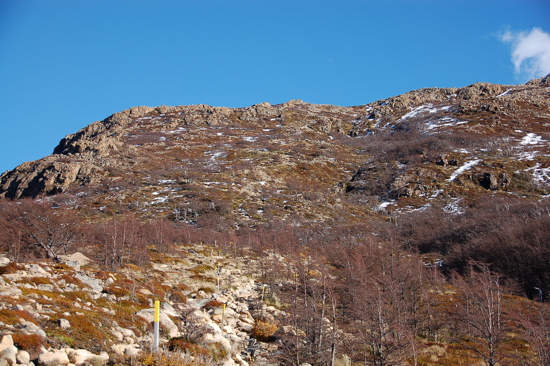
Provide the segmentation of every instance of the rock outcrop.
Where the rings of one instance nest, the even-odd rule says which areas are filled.
[[[370,201],[397,200],[396,211],[400,207],[421,207],[429,203],[429,198],[444,190],[447,196],[460,197],[475,194],[480,188],[490,191],[526,190],[530,186],[549,187],[550,180],[546,171],[550,154],[547,135],[550,118],[547,77],[521,85],[499,85],[480,83],[461,88],[424,88],[361,106],[345,107],[312,104],[297,100],[277,105],[262,103],[245,108],[228,108],[203,105],[185,106],[135,107],[112,115],[62,139],[53,154],[38,161],[25,163],[0,176],[0,197],[14,198],[47,196],[65,193],[78,197],[77,204],[88,207],[91,215],[123,208],[146,218],[158,214],[189,222],[213,212],[221,212],[239,225],[265,221],[272,217],[302,216],[314,221],[334,220],[340,217],[340,207],[364,220],[379,211],[357,207],[354,200],[342,200],[342,194],[360,194]],[[479,159],[483,168],[474,168],[468,176],[453,178],[454,173],[461,174],[461,165]]]

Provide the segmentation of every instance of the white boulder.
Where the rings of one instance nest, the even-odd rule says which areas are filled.
[[[20,349],[17,353],[16,359],[18,364],[24,365],[28,365],[30,362],[30,355],[27,351],[21,350]]]
[[[160,324],[166,331],[166,332],[170,338],[179,337],[180,333],[175,323],[162,311],[160,313]],[[147,322],[154,322],[154,314],[155,308],[150,308],[148,309],[143,309],[135,314],[145,319]]]
[[[69,365],[70,361],[67,354],[64,350],[58,350],[51,352],[41,353],[38,358],[38,364],[42,366],[50,366]]]
[[[82,349],[73,350],[69,351],[68,355],[70,362],[71,362],[78,366],[83,365],[87,365],[89,362],[94,364],[104,362],[102,363],[106,363],[109,359],[107,352],[103,352],[99,355],[94,354],[88,350]]]
[[[17,348],[13,345],[13,339],[11,335],[4,335],[0,344],[0,359],[6,360],[9,365],[15,365],[16,363]]]

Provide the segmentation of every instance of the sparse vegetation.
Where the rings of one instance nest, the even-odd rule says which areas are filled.
[[[98,352],[115,339],[127,337],[112,331],[116,324],[141,337],[151,331],[151,324],[134,314],[158,300],[171,302],[181,314],[173,319],[183,336],[170,339],[168,350],[131,359],[131,365],[213,365],[229,355],[219,343],[201,344],[201,338],[214,331],[203,326],[189,305],[204,304],[204,309],[221,321],[219,291],[234,289],[229,276],[248,272],[263,285],[262,299],[248,302],[250,314],[242,312],[243,334],[278,349],[265,357],[284,365],[372,364],[377,365],[537,364],[548,365],[550,350],[548,341],[550,277],[548,239],[550,235],[550,153],[546,121],[550,117],[546,88],[534,84],[513,87],[519,92],[503,95],[500,86],[477,84],[461,89],[426,89],[358,107],[317,106],[298,101],[231,110],[204,106],[151,108],[132,116],[127,111],[64,139],[53,156],[2,176],[1,195],[18,199],[0,201],[0,251],[13,261],[0,268],[4,283],[20,285],[21,305],[8,294],[1,297],[0,320],[13,335],[17,345],[34,353],[46,341],[18,333],[22,319],[45,329],[52,346],[84,347]],[[60,263],[61,256],[79,251],[92,259],[85,281],[71,265]],[[182,277],[167,285],[163,266],[169,266]],[[49,261],[48,274],[31,271],[40,261]],[[62,174],[78,165],[82,172],[71,178]],[[44,312],[35,317],[24,309],[41,306]],[[113,149],[95,143],[100,134]],[[92,293],[94,279],[105,285]],[[68,329],[60,329],[61,318],[71,323]],[[42,179],[45,171],[52,172],[52,180]]]

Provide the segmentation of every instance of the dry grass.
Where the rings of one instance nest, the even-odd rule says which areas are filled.
[[[14,325],[20,324],[20,319],[23,319],[32,323],[37,324],[39,323],[37,321],[28,311],[22,310],[0,309],[0,321],[7,324]]]

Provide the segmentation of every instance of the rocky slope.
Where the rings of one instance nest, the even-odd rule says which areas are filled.
[[[120,211],[122,207],[145,217],[160,214],[190,222],[211,214],[222,215],[230,222],[240,224],[297,216],[317,222],[336,220],[344,215],[347,219],[360,221],[382,212],[386,214],[431,205],[451,206],[461,199],[500,192],[532,197],[545,195],[550,182],[549,159],[550,81],[549,76],[521,85],[508,86],[478,83],[462,88],[422,89],[362,106],[348,107],[309,104],[298,100],[279,105],[264,103],[245,108],[233,109],[203,105],[170,107],[137,107],[117,113],[62,139],[52,155],[37,161],[24,163],[0,177],[0,196],[8,198],[31,197],[67,193],[81,197],[90,215],[100,215],[107,210]]]
[[[134,358],[143,350],[149,351],[152,343],[153,299],[161,300],[161,343],[165,349],[168,339],[186,339],[201,346],[223,365],[246,365],[253,360],[259,362],[268,345],[250,337],[259,322],[254,318],[261,314],[263,324],[281,315],[281,311],[257,301],[262,296],[261,284],[255,281],[254,260],[248,258],[230,259],[213,248],[195,246],[182,248],[176,256],[159,256],[149,265],[143,268],[129,265],[115,272],[102,271],[86,257],[79,253],[63,257],[63,263],[17,263],[1,257],[0,298],[0,326],[3,336],[0,346],[0,364],[17,365],[97,365]]]

